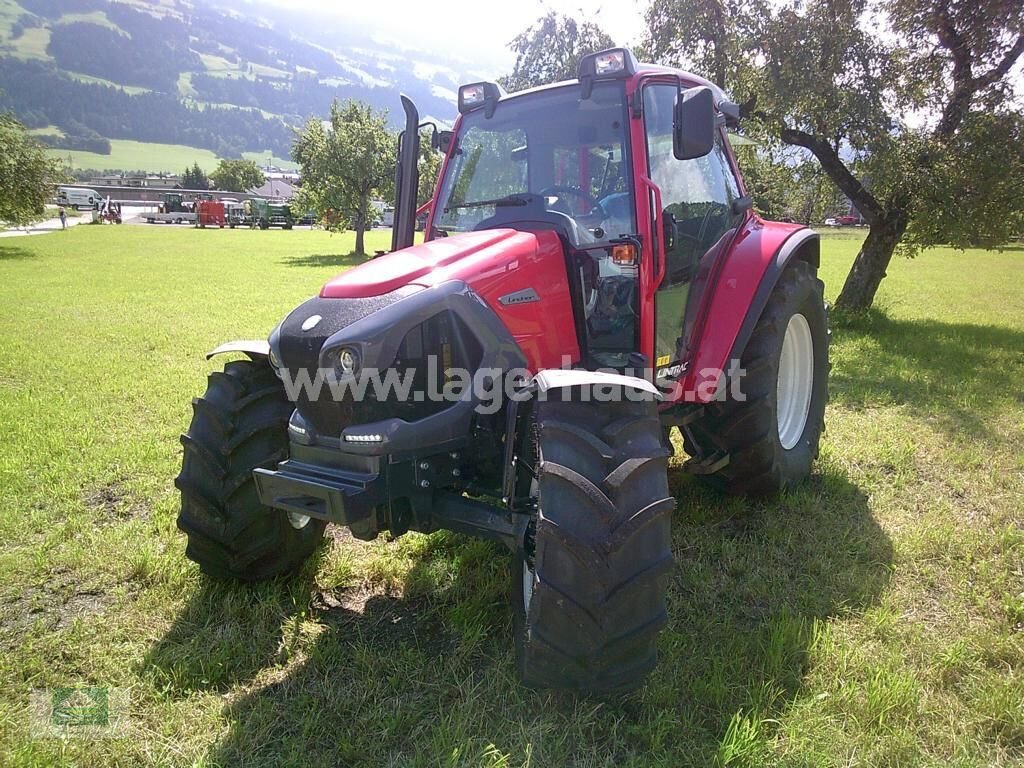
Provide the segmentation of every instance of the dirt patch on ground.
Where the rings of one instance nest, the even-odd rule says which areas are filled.
[[[83,502],[87,508],[93,512],[99,524],[110,524],[131,519],[145,519],[149,517],[149,507],[138,499],[134,498],[121,482],[115,481],[99,487],[86,490],[83,494]]]
[[[92,585],[75,583],[73,574],[67,569],[58,569],[51,572],[42,584],[27,587],[18,594],[0,604],[0,648],[12,648],[23,642],[29,635],[62,631],[72,625],[75,620],[102,614],[111,602],[111,598],[105,589]]]

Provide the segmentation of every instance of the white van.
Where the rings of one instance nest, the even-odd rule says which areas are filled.
[[[102,202],[102,197],[94,190],[85,188],[60,186],[58,189],[57,200],[57,204],[64,207],[83,208],[92,208],[96,204]]]

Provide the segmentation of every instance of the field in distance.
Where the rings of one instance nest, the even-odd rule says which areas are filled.
[[[66,161],[70,155],[74,169],[113,169],[129,171],[139,170],[153,172],[180,173],[197,162],[204,171],[211,172],[218,166],[219,158],[211,151],[183,145],[148,143],[126,140],[111,140],[112,153],[108,155],[62,149],[50,149],[47,154]],[[263,166],[271,156],[269,152],[247,152],[242,156]],[[291,160],[274,156],[272,161],[275,166],[289,170],[298,167]]]

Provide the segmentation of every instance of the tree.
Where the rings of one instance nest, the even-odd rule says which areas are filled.
[[[265,181],[264,174],[254,161],[237,159],[239,160],[221,160],[217,168],[210,175],[210,180],[217,189],[235,192],[244,192],[262,186]]]
[[[736,147],[736,154],[746,187],[753,200],[755,211],[770,219],[791,219],[809,225],[830,216],[849,213],[849,202],[822,170],[819,164],[801,148],[785,145],[777,141],[765,141],[754,145]]]
[[[512,73],[498,80],[506,90],[516,91],[576,77],[579,61],[583,56],[615,46],[614,41],[595,24],[588,22],[581,23],[552,11],[515,37],[508,46],[518,56]]]
[[[303,187],[300,193],[300,207],[314,211],[327,222],[330,229],[354,229],[356,234],[355,252],[361,256],[365,253],[364,232],[372,224],[375,212],[370,202],[385,192],[393,182],[396,138],[388,129],[386,112],[377,113],[368,105],[352,100],[342,105],[335,100],[331,108],[329,125],[318,119],[311,119],[297,135],[292,152],[293,158],[300,164],[303,178]]]
[[[210,183],[208,177],[197,162],[190,168],[186,168],[183,174],[181,184],[184,189],[206,190],[210,188]]]
[[[652,51],[668,58],[692,51],[691,63],[711,72],[740,97],[756,131],[808,151],[869,224],[869,231],[838,298],[837,307],[860,310],[870,307],[897,246],[911,255],[919,248],[943,242],[959,246],[976,241],[1006,241],[1024,205],[1020,189],[1024,174],[1020,145],[1020,116],[1008,107],[1010,90],[1006,76],[1024,51],[1024,5],[997,0],[902,0],[869,9],[866,0],[838,4],[829,0],[788,0],[768,7],[740,0],[672,0],[652,5],[647,16]],[[980,150],[983,162],[973,160]]]
[[[442,160],[440,153],[431,147],[430,133],[421,133],[420,156],[418,163],[419,183],[417,194],[417,206],[422,206],[433,197],[439,174]]]
[[[0,146],[3,150],[0,154],[0,220],[17,225],[24,225],[39,217],[44,212],[46,203],[53,197],[55,185],[66,179],[60,161],[48,158],[42,145],[29,135],[23,125],[10,115],[0,113]]]

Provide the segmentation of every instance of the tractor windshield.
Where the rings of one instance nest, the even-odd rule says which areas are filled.
[[[433,223],[433,237],[538,219],[538,212],[567,236],[574,246],[583,248],[635,233],[624,86],[621,82],[595,83],[590,99],[581,99],[581,85],[570,85],[499,102],[489,119],[483,109],[464,115],[452,158],[447,168]]]

